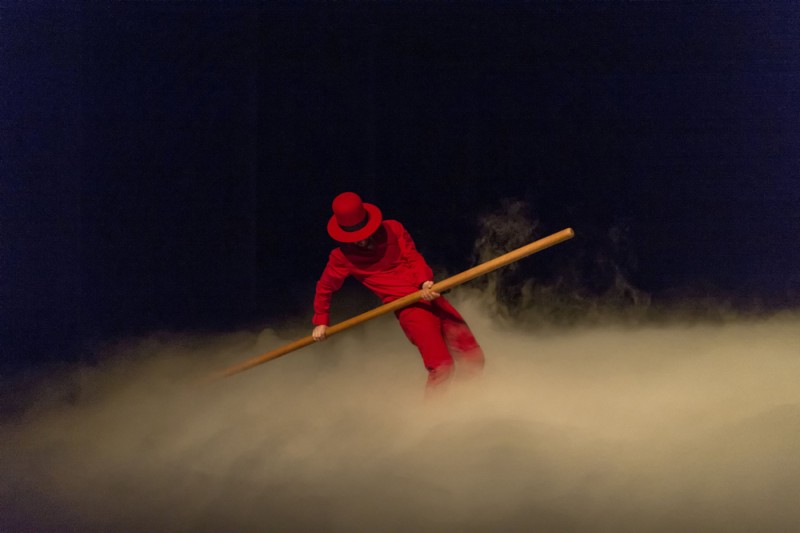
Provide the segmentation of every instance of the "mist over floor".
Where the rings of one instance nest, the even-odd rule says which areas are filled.
[[[212,385],[198,386],[198,378],[309,333],[300,326],[206,337],[162,333],[110,346],[102,364],[51,375],[27,394],[25,412],[4,420],[0,429],[0,530],[75,530],[352,530],[489,531],[501,529],[639,531],[714,530],[737,531],[786,531],[800,523],[795,497],[800,487],[800,356],[800,316],[795,312],[703,322],[681,317],[638,325],[612,324],[546,328],[499,321],[483,300],[468,292],[453,298],[487,353],[486,375],[474,382],[454,381],[445,395],[430,402],[423,399],[425,373],[418,355],[391,315]]]

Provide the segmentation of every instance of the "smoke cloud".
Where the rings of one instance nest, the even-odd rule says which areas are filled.
[[[0,428],[0,530],[161,530],[492,531],[503,530],[680,531],[786,531],[800,523],[796,500],[800,482],[800,315],[793,313],[709,321],[671,319],[635,325],[615,324],[532,328],[496,318],[485,306],[485,297],[463,287],[450,295],[469,322],[488,355],[485,375],[477,381],[456,380],[442,397],[424,400],[425,373],[420,358],[391,316],[383,317],[328,340],[213,384],[199,384],[210,373],[308,334],[307,328],[286,327],[219,336],[154,335],[109,347],[102,364],[53,375],[15,398],[25,408],[5,417]]]
[[[585,223],[580,227],[576,238],[567,245],[570,250],[568,254],[553,254],[546,252],[532,261],[519,261],[479,278],[470,286],[480,288],[484,295],[484,304],[496,317],[517,322],[525,321],[532,327],[547,324],[603,323],[609,318],[617,320],[623,315],[634,320],[653,313],[650,295],[638,289],[629,281],[629,277],[638,267],[627,223],[621,220],[618,225],[604,226],[594,223]],[[474,264],[482,263],[563,228],[545,231],[541,222],[532,216],[533,209],[525,202],[513,198],[503,199],[498,210],[482,215],[479,221],[479,234],[474,244],[473,254]]]

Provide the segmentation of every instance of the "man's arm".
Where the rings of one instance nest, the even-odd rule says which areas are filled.
[[[350,273],[345,263],[338,258],[335,249],[330,255],[325,268],[321,276],[316,285],[314,301],[314,315],[311,322],[316,326],[313,331],[312,335],[315,340],[322,340],[326,337],[325,333],[330,320],[330,306],[333,293],[340,289],[344,281]]]
[[[398,222],[396,222],[398,238],[398,242],[406,262],[410,267],[412,274],[415,278],[416,285],[423,291],[422,299],[428,301],[432,300],[440,296],[440,294],[429,289],[433,284],[433,274],[432,270],[423,257],[417,250],[414,242],[407,230]]]

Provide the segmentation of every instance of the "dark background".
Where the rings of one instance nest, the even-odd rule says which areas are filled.
[[[0,207],[0,292],[3,372],[79,357],[92,342],[159,330],[219,331],[311,314],[312,290],[332,244],[324,229],[334,195],[352,189],[406,225],[436,270],[453,273],[473,265],[481,217],[523,201],[540,237],[571,225],[578,235],[567,247],[526,262],[522,274],[550,284],[569,272],[565,289],[600,295],[607,293],[615,271],[656,304],[692,295],[727,298],[738,306],[774,309],[796,306],[800,299],[800,155],[800,4],[793,2],[324,3],[150,2],[62,3],[0,2],[0,76],[2,135]]]

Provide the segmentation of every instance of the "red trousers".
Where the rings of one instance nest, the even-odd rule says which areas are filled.
[[[479,374],[484,365],[484,356],[483,352],[462,316],[458,312],[443,296],[429,302],[422,301],[400,310],[395,313],[406,336],[419,350],[428,373],[427,387],[430,389],[446,381],[454,371],[454,360],[460,371],[469,374]]]

